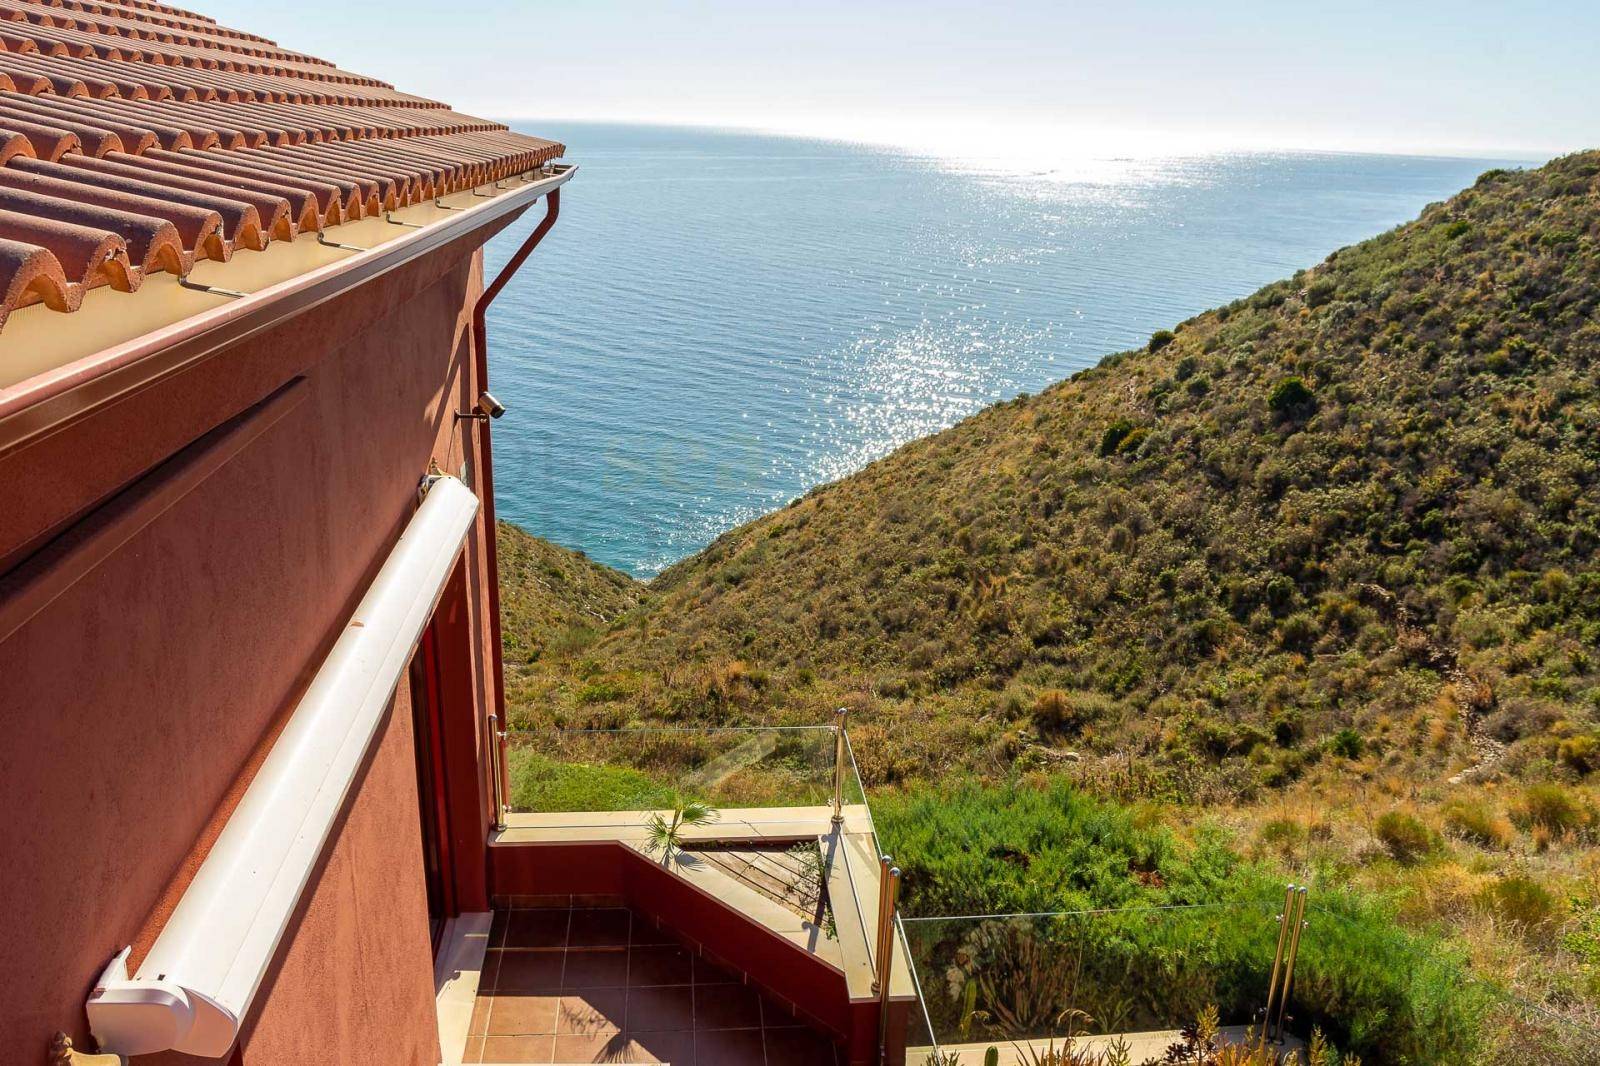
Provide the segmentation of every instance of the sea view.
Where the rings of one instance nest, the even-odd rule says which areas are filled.
[[[511,410],[495,427],[499,516],[642,578],[651,576],[728,529],[999,400],[1040,389],[1193,314],[1320,261],[1331,251],[1386,230],[1467,185],[1483,170],[1533,161],[1328,154],[1262,154],[1099,160],[1059,171],[1016,172],[965,165],[958,149],[942,160],[866,146],[687,128],[530,121],[517,127],[562,139],[581,168],[557,225],[533,262],[493,306],[489,323],[493,389]],[[491,277],[532,223],[531,215],[488,246]]]
[[[151,1062],[419,1066],[1600,1066],[1600,78],[1600,3],[1372,5],[750,2],[490,4],[457,19],[420,4],[8,0],[0,58],[0,458],[10,476],[0,508],[0,933],[0,1046],[16,1066],[120,1066]]]

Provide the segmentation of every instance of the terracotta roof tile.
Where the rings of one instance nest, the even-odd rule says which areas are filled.
[[[278,45],[265,37],[226,28],[203,15],[147,0],[0,0],[0,326],[15,307],[38,302],[60,311],[76,311],[86,291],[98,286],[133,292],[152,270],[186,275],[197,259],[225,260],[298,235],[525,173],[562,154],[561,144],[529,137]]]

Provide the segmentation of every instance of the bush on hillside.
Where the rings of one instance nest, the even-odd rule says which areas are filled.
[[[1277,415],[1287,418],[1297,418],[1310,414],[1316,407],[1316,397],[1312,389],[1301,377],[1291,376],[1280,381],[1273,387],[1268,396],[1268,406]]]
[[[1426,824],[1414,816],[1402,811],[1389,811],[1379,816],[1374,825],[1374,833],[1386,850],[1395,860],[1406,864],[1413,863],[1435,851],[1438,845],[1437,836]]]

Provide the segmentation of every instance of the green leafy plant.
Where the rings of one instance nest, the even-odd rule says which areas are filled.
[[[685,827],[705,825],[715,820],[717,813],[713,807],[704,801],[675,796],[676,801],[667,813],[653,813],[647,824],[646,852],[654,856],[658,855],[664,863],[668,861],[681,850],[683,845],[682,832]]]

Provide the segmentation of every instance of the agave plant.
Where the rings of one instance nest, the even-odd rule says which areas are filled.
[[[1065,1020],[1068,1035],[1083,1028],[1088,1018],[1071,1006],[1078,978],[1076,956],[1043,939],[1034,924],[1025,920],[982,922],[967,935],[946,975],[947,986],[961,1008],[963,1035],[970,1029],[971,1020],[980,1020],[996,1033],[1015,1040],[1061,1032]]]
[[[683,848],[682,834],[685,827],[703,825],[715,820],[717,810],[704,801],[674,795],[672,808],[665,814],[658,812],[652,815],[647,825],[646,851],[653,856],[659,855],[664,865]]]

